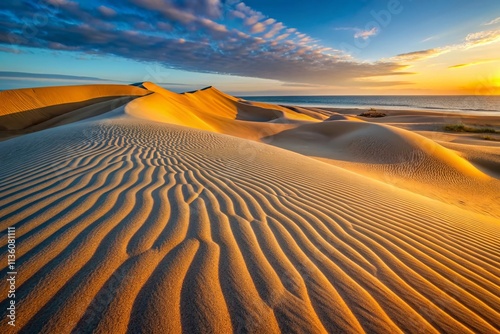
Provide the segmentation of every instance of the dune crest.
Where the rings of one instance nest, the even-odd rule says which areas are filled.
[[[135,86],[115,85],[85,85],[81,86],[50,87],[10,90],[0,92],[0,138],[6,138],[16,135],[37,131],[53,126],[70,123],[115,109],[136,97],[146,95],[148,91]]]
[[[316,110],[295,107],[289,108],[245,101],[226,94],[212,87],[193,92],[179,94],[171,92],[152,83],[143,83],[144,87],[156,93],[132,102],[126,106],[127,113],[141,118],[235,136],[246,139],[256,140],[297,152],[410,191],[448,203],[487,214],[493,213],[496,217],[500,217],[500,185],[500,181],[484,173],[469,161],[432,140],[408,130],[388,125],[367,122],[359,118],[335,114],[328,116]]]
[[[500,333],[500,223],[495,211],[479,213],[476,207],[461,207],[380,181],[376,165],[400,167],[398,157],[412,151],[428,160],[412,174],[400,173],[398,177],[417,184],[443,179],[440,188],[458,182],[466,191],[488,183],[493,179],[453,151],[408,130],[364,121],[330,120],[327,111],[256,104],[227,95],[212,88],[185,94],[175,94],[148,82],[143,84],[145,95],[100,116],[53,127],[0,142],[0,231],[16,226],[17,283],[17,322],[14,331],[3,316],[0,320],[1,332],[44,333],[280,333]],[[0,257],[7,258],[7,239],[0,239]],[[9,301],[4,294],[0,295],[0,309],[5,310]],[[5,261],[0,262],[2,277],[8,272]],[[1,280],[0,289],[6,292],[7,280]],[[362,172],[363,165],[374,172]]]

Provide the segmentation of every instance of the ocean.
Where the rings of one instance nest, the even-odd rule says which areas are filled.
[[[466,96],[253,96],[241,97],[247,100],[252,101],[265,102],[275,104],[303,106],[329,107],[336,108],[369,108],[418,110],[449,111],[461,113],[483,114],[490,115],[500,115],[500,96],[490,96],[468,95]]]

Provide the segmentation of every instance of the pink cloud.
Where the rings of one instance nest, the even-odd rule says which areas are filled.
[[[367,39],[373,36],[375,36],[379,33],[379,29],[375,27],[369,30],[360,30],[355,33],[354,38],[361,38],[366,40]]]

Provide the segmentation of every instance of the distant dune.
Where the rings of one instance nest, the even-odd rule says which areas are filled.
[[[458,116],[402,111],[377,120],[356,116],[354,111],[280,106],[246,101],[210,88],[178,95],[146,81],[141,87],[109,85],[45,88],[0,92],[0,134],[5,140],[0,143],[0,232],[16,226],[16,327],[11,327],[5,314],[9,301],[5,292],[0,295],[1,333],[372,333],[500,333],[500,141],[482,139],[476,134],[444,133],[441,124],[465,119]],[[0,258],[7,259],[7,238],[0,238]],[[8,276],[7,260],[0,261],[1,278]],[[488,125],[500,130],[500,119],[489,117]],[[465,120],[475,124],[485,123],[479,115]],[[0,280],[0,291],[8,291],[7,280]]]
[[[49,127],[73,122],[112,110],[130,101],[135,97],[145,95],[148,91],[135,86],[115,85],[87,85],[83,86],[51,87],[0,91],[0,99],[0,139],[12,136],[45,129]]]

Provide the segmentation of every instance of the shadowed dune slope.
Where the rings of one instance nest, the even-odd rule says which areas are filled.
[[[206,131],[134,118],[117,111],[105,118],[74,123],[9,140],[1,144],[2,168],[0,172],[0,231],[16,225],[17,243],[17,328],[20,333],[174,333],[181,332],[225,333],[236,332],[265,333],[416,333],[499,333],[500,289],[500,226],[497,219],[462,210],[370,179],[308,157],[264,144]],[[0,256],[6,258],[6,238],[0,240]],[[8,302],[4,293],[0,297],[0,309],[5,310]],[[10,331],[4,315],[0,321],[1,330]],[[0,264],[2,278],[6,273],[5,261]],[[6,291],[6,280],[0,281],[0,290]]]

